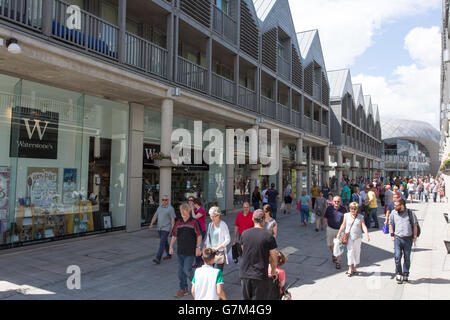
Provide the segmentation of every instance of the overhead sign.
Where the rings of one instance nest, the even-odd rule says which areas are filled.
[[[41,110],[22,107],[15,107],[12,112],[10,150],[10,157],[48,159],[57,159],[58,141],[58,136],[59,114],[54,112],[42,112]]]

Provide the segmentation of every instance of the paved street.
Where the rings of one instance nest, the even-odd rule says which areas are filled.
[[[159,241],[156,231],[148,229],[129,234],[121,232],[38,246],[8,250],[0,252],[0,299],[12,300],[23,299],[133,299],[171,300],[178,287],[176,259],[165,261],[160,265],[154,265],[152,261],[158,248]],[[371,243],[363,242],[360,268],[361,274],[348,279],[345,273],[347,267],[345,253],[342,262],[342,270],[336,270],[325,242],[325,232],[316,233],[311,225],[306,228],[301,227],[299,214],[280,215],[278,246],[290,255],[286,266],[287,282],[292,284],[291,291],[295,300],[326,299],[450,299],[450,256],[444,262],[446,251],[443,240],[450,239],[450,227],[443,218],[443,211],[449,211],[449,204],[410,204],[417,214],[423,232],[413,251],[410,284],[397,285],[394,279],[393,243],[388,235],[384,235],[381,230],[370,229]],[[230,299],[241,300],[238,265],[226,265],[224,270],[225,290]],[[70,275],[65,272],[70,264],[81,267],[81,290],[68,290],[66,282]],[[235,214],[223,217],[232,231]],[[381,226],[383,214],[380,210],[379,215]],[[182,300],[192,300],[190,295]]]

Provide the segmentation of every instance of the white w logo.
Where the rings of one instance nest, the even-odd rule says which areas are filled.
[[[41,130],[40,121],[42,120],[34,120],[35,124],[32,131],[31,132],[29,123],[30,119],[24,118],[23,118],[28,135],[29,139],[31,140],[36,129],[37,128],[38,135],[41,141],[42,141],[44,135],[46,130],[49,123],[49,121],[45,121],[45,126],[43,131]]]

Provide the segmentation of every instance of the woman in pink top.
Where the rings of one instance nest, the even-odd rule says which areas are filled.
[[[193,209],[191,213],[193,218],[198,220],[200,224],[201,228],[202,236],[202,241],[204,240],[206,233],[206,213],[205,209],[201,206],[201,199],[196,197],[193,201]],[[201,256],[200,257],[196,257],[196,262],[194,266],[192,267],[196,268],[199,267],[203,264]]]
[[[285,286],[285,281],[286,279],[285,272],[283,269],[279,268],[284,265],[287,261],[287,256],[282,252],[278,250],[277,249],[278,265],[277,269],[279,283],[280,287],[280,294],[284,293],[283,292],[282,288]],[[271,278],[271,267],[269,263],[268,272],[269,278]]]

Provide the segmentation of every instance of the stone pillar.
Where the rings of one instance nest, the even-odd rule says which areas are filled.
[[[225,183],[226,183],[225,187],[226,195],[225,193],[226,201],[226,207],[225,209],[227,213],[233,210],[234,210],[234,165],[232,164],[227,164],[226,167],[226,178]]]
[[[352,156],[351,163],[351,167],[352,177],[350,178],[355,179],[356,179],[356,169],[357,171],[356,162],[356,156],[354,153]]]
[[[171,138],[173,125],[173,100],[168,98],[163,100],[161,110],[161,153],[166,156],[169,156],[171,152],[172,146]],[[166,163],[166,165],[161,165],[160,168],[160,191],[159,189],[160,198],[165,195],[167,195],[169,199],[169,204],[172,200],[171,187],[171,166],[167,162],[161,161],[162,163]]]
[[[329,183],[329,173],[331,169],[329,162],[329,146],[325,146],[327,147],[324,147],[324,169],[323,167],[324,173],[324,181],[330,188]]]
[[[312,186],[312,146],[309,146],[308,151],[308,156],[307,171],[308,175],[307,186],[308,193]]]
[[[132,232],[137,231],[141,229],[142,183],[143,159],[144,131],[144,106],[139,104],[132,103],[130,105],[129,128],[128,164],[128,191],[126,217],[126,232]]]
[[[119,26],[118,43],[118,56],[119,62],[124,63],[126,60],[126,16],[127,0],[123,0],[118,2],[118,22]]]
[[[282,153],[283,143],[280,139],[279,144],[279,163],[278,182],[278,191],[280,194],[280,198],[284,191],[283,186],[283,158]]]
[[[302,164],[303,150],[303,142],[301,138],[300,138],[298,139],[297,140],[297,161],[296,172],[296,199],[301,195],[302,189],[303,188],[302,183],[302,179],[304,168]]]

